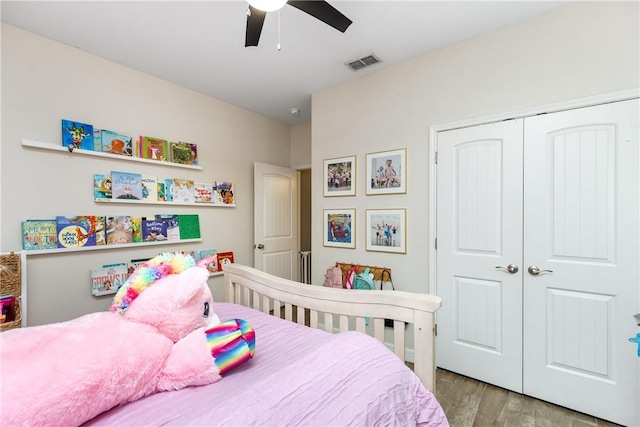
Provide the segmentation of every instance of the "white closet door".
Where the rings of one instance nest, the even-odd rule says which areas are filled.
[[[437,363],[439,367],[460,373],[516,391],[522,392],[522,120],[513,120],[492,124],[438,133],[437,256],[437,293],[443,300],[443,306],[438,312]],[[512,273],[506,270],[510,264]]]
[[[633,344],[627,341],[639,331],[632,316],[640,311],[639,178],[638,99],[532,117],[525,120],[524,165],[525,176],[524,251],[524,393],[625,425],[639,425],[639,361]],[[536,275],[526,270],[533,265],[544,272]]]

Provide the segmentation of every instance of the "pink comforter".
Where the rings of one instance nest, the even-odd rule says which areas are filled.
[[[221,381],[207,386],[193,387],[178,391],[161,393],[115,408],[90,421],[85,425],[106,426],[188,425],[203,426],[273,426],[412,425],[449,426],[446,417],[435,397],[420,382],[413,372],[382,344],[367,335],[351,332],[333,335],[289,322],[241,306],[215,302],[214,309],[222,320],[234,317],[247,319],[256,331],[256,353],[253,360],[224,376]]]

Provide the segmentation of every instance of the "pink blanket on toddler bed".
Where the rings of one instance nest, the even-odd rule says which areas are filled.
[[[253,360],[226,375],[218,383],[171,392],[158,393],[101,414],[84,425],[97,426],[193,425],[198,426],[280,426],[409,425],[449,426],[445,414],[432,393],[425,388],[411,370],[381,343],[366,335],[354,331],[334,335],[290,322],[238,305],[215,302],[214,309],[221,319],[242,318],[250,322],[256,332],[256,352]]]

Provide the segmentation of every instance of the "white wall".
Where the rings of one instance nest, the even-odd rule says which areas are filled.
[[[311,164],[311,122],[306,122],[291,127],[291,169],[308,169]]]
[[[428,236],[429,126],[517,110],[614,91],[640,87],[639,52],[639,2],[579,2],[535,19],[423,56],[411,61],[313,95],[312,147],[313,185],[313,282],[321,284],[325,269],[338,261],[391,267],[397,289],[419,292],[428,292],[427,270],[429,246],[433,244],[432,236]],[[365,196],[365,153],[407,147],[407,195]],[[407,255],[365,252],[365,209],[407,208]],[[322,247],[322,210],[335,208],[357,208],[356,250]],[[357,196],[323,198],[323,159],[357,155]]]
[[[202,249],[234,250],[237,262],[253,265],[253,162],[257,161],[286,167],[290,165],[290,127],[200,94],[8,25],[2,23],[2,139],[0,148],[1,160],[1,251],[19,250],[21,246],[20,221],[29,218],[52,218],[58,215],[122,214],[139,216],[156,213],[196,213],[200,215],[203,242],[199,244],[145,247],[35,256],[28,257],[29,309],[28,324],[33,325],[69,319],[85,313],[107,309],[111,298],[95,298],[90,295],[89,269],[105,264],[152,256],[163,250]],[[22,148],[21,138],[34,139],[61,144],[61,118],[72,119],[135,136],[142,134],[174,140],[186,140],[197,144],[202,171],[160,167],[140,163],[104,160],[97,158]],[[207,208],[148,205],[97,205],[92,201],[93,173],[106,173],[112,170],[139,172],[164,177],[178,177],[203,181],[228,180],[234,183],[237,208]],[[209,280],[215,299],[222,299],[222,277]]]

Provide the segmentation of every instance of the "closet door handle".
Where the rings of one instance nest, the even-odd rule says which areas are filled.
[[[539,267],[535,266],[536,265],[532,265],[528,267],[528,271],[530,275],[536,276],[542,273],[548,272],[549,273],[553,273],[553,271],[551,270],[540,270]]]
[[[513,264],[510,264],[506,267],[499,266],[495,266],[496,269],[502,269],[507,271],[512,274],[514,274],[518,272],[519,271],[519,267],[517,265]]]

